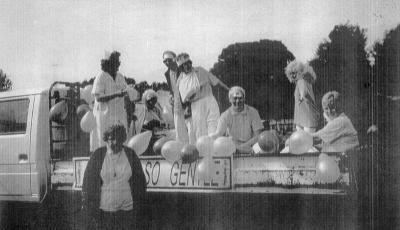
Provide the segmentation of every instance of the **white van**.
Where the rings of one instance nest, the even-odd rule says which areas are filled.
[[[0,93],[0,104],[0,196],[0,200],[39,201],[44,198],[46,193],[49,189],[50,161],[49,128],[49,113],[48,94],[46,90],[29,90],[22,92],[15,91]]]
[[[50,121],[49,112],[52,105],[58,100],[68,100],[68,106],[74,106],[78,104],[79,98],[79,83],[70,83],[56,82],[48,89],[2,92],[0,95],[0,200],[25,201],[39,202],[45,199],[46,195],[51,191],[51,176],[54,172],[56,163],[63,161],[66,162],[72,162],[72,158],[78,156],[89,156],[89,142],[88,135],[80,131],[78,119],[73,108],[63,123],[58,123]],[[56,91],[59,92],[56,100],[54,97]],[[61,85],[63,88],[57,88],[56,85]],[[68,174],[72,175],[72,171]]]

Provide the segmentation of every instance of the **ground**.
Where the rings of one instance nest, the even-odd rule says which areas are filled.
[[[359,214],[360,210],[354,197],[325,195],[316,196],[308,195],[290,195],[232,194],[220,194],[216,195],[202,194],[191,194],[183,196],[179,194],[150,194],[151,199],[144,210],[141,223],[142,229],[308,229],[367,229],[368,225]],[[74,193],[63,191],[57,191],[44,205],[21,203],[2,203],[1,229],[84,229],[84,220],[79,197],[79,193]]]

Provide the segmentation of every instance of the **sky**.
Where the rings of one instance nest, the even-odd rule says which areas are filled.
[[[1,0],[0,5],[0,67],[13,82],[13,89],[46,88],[54,81],[83,81],[101,73],[100,62],[106,51],[118,50],[121,54],[121,63],[120,72],[125,76],[134,78],[138,82],[145,80],[150,83],[154,81],[164,81],[165,67],[162,62],[162,52],[170,49],[177,53],[188,52],[195,66],[202,66],[209,70],[217,60],[223,48],[235,43],[258,41],[262,39],[279,40],[300,60],[307,61],[312,59],[319,44],[325,40],[335,25],[349,23],[367,29],[368,46],[382,39],[386,31],[392,29],[400,23],[400,0],[292,0],[175,0],[17,0]]]

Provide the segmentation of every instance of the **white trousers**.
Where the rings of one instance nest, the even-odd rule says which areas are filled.
[[[198,138],[202,136],[210,134],[215,132],[217,128],[218,120],[220,116],[219,107],[216,100],[211,94],[210,96],[205,97],[191,103],[191,108],[192,114],[191,118],[185,120],[189,138],[189,143],[195,145]]]

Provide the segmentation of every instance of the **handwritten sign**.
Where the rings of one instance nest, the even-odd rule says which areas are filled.
[[[89,157],[75,157],[77,158],[73,158],[74,176],[74,180],[73,187],[71,187],[75,190],[81,190],[82,188],[83,179],[85,170],[88,162],[89,161]]]
[[[231,189],[231,157],[213,157],[214,169],[211,173],[211,180],[204,180],[198,177],[197,166],[201,160],[199,160],[189,164],[183,164],[182,162],[178,161],[171,163],[162,158],[156,158],[149,158],[141,159],[142,166],[145,174],[147,186],[148,188],[183,189]]]
[[[150,188],[185,189],[231,189],[232,181],[232,157],[213,157],[214,169],[211,173],[211,180],[203,180],[198,177],[197,166],[201,160],[199,160],[189,164],[184,164],[180,161],[178,161],[171,163],[162,158],[163,157],[148,157],[140,159],[146,179],[147,187]],[[82,189],[83,178],[89,157],[73,158],[74,176],[74,180],[73,189],[78,190]]]

